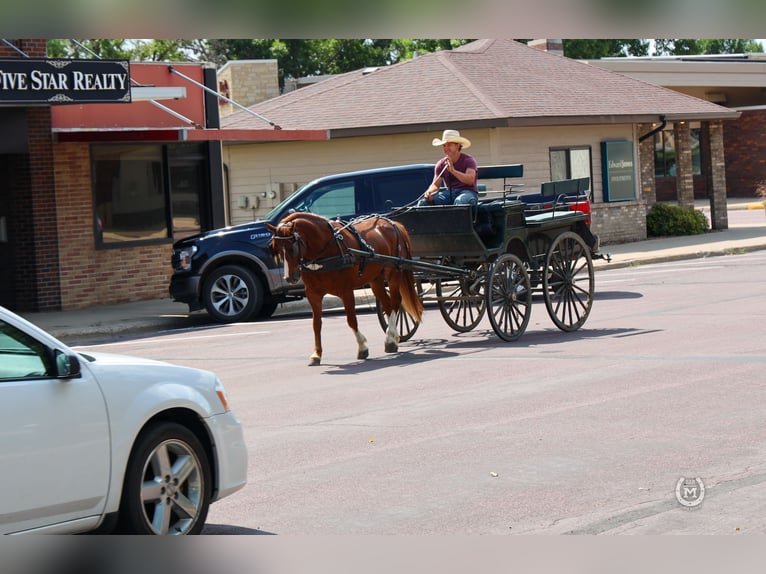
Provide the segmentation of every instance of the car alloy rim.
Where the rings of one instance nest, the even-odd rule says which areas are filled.
[[[213,286],[211,293],[212,302],[215,307],[222,315],[231,316],[238,314],[246,307],[249,299],[249,292],[246,283],[239,277],[235,275],[224,275],[217,280]]]
[[[152,530],[157,534],[185,534],[193,527],[198,517],[203,500],[204,486],[200,463],[192,449],[184,442],[177,440],[169,440],[161,443],[152,451],[145,464],[141,489],[141,502],[145,519]]]

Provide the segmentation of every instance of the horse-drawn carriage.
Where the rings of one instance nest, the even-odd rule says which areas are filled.
[[[387,263],[413,268],[423,303],[435,302],[447,324],[457,332],[466,332],[475,328],[486,314],[495,333],[505,341],[514,341],[523,334],[529,322],[534,294],[541,294],[551,319],[563,331],[574,331],[584,324],[591,310],[594,291],[594,274],[591,248],[586,243],[581,230],[587,218],[584,212],[554,209],[532,213],[528,204],[520,200],[499,199],[480,203],[477,209],[467,206],[444,206],[407,208],[389,216],[405,226],[412,240],[413,260],[398,262],[395,257]],[[408,340],[419,324],[401,313],[398,328],[402,340]],[[382,324],[386,323],[385,315],[378,305],[378,314]],[[354,252],[359,257],[367,256]]]
[[[351,270],[342,281],[349,287],[353,277],[369,274],[371,266],[388,276],[381,280],[389,288],[382,294],[380,285],[371,284],[377,300],[378,318],[387,335],[387,350],[395,349],[388,342],[392,336],[397,342],[409,340],[418,328],[424,303],[436,303],[446,323],[457,332],[466,332],[475,328],[486,314],[495,333],[503,340],[514,341],[523,334],[530,320],[533,299],[540,294],[554,324],[563,331],[573,331],[585,324],[591,309],[594,295],[593,238],[589,230],[589,198],[578,191],[583,181],[567,180],[573,182],[576,194],[563,193],[543,204],[510,194],[507,186],[495,197],[483,197],[478,206],[460,205],[399,208],[384,216],[370,216],[348,223],[328,222],[331,239],[314,241],[313,257],[308,255],[309,244],[295,228],[275,228],[275,252],[294,260],[295,266],[305,272],[303,279],[310,297],[309,275],[323,275],[340,268]],[[410,243],[393,249],[371,245],[369,238],[384,231],[390,225],[395,236],[405,229]],[[414,282],[420,304],[418,309],[399,313],[399,284]],[[350,326],[357,333],[352,301],[352,311],[345,305]],[[399,271],[408,275],[402,280],[396,277],[396,288],[391,290],[391,279]],[[497,178],[507,172],[497,169]],[[366,286],[357,281],[353,288]],[[362,343],[358,357],[363,357]],[[312,305],[316,319],[317,307]]]

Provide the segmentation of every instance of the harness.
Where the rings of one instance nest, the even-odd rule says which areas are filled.
[[[273,240],[293,240],[293,256],[299,260],[298,268],[302,272],[324,272],[345,269],[353,266],[357,262],[357,258],[349,252],[342,231],[347,228],[359,244],[359,250],[373,256],[375,251],[363,238],[353,223],[361,219],[356,219],[337,228],[330,220],[326,222],[330,228],[332,233],[331,237],[316,257],[306,260],[303,255],[303,248],[305,244],[298,231],[293,231],[290,235],[284,236],[274,235]],[[363,273],[367,261],[367,257],[363,257],[359,267],[359,275]],[[338,254],[321,257],[334,245]]]

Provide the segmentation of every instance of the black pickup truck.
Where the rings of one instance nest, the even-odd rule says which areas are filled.
[[[407,205],[418,199],[431,183],[434,173],[434,164],[415,164],[403,166],[381,168],[327,176],[311,181],[292,194],[261,219],[253,222],[210,231],[177,241],[173,246],[172,259],[173,272],[169,289],[172,300],[188,304],[190,311],[204,309],[217,322],[230,323],[270,317],[280,303],[303,298],[302,284],[291,285],[282,279],[283,269],[276,265],[269,248],[271,234],[266,227],[266,223],[276,224],[292,211],[313,212],[327,217],[348,220],[360,215],[389,212],[392,208]]]

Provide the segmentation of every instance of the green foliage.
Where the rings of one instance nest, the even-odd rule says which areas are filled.
[[[563,39],[564,56],[574,59],[598,59],[608,57],[635,56],[648,56],[649,44],[648,40],[632,39],[610,39],[606,40],[588,39]]]
[[[647,230],[647,236],[653,237],[694,235],[706,232],[709,228],[708,220],[702,211],[665,203],[655,203],[650,209],[646,216]]]
[[[51,39],[47,41],[48,57],[57,58],[96,59],[123,59],[133,61],[164,62],[178,62],[204,60],[206,49],[205,41],[195,40],[172,40],[164,39],[142,40],[110,39],[89,39],[85,40],[67,39]]]
[[[284,79],[344,73],[368,67],[387,66],[412,58],[419,54],[455,48],[471,40],[442,39],[249,39],[207,40],[209,51],[207,60],[220,65],[230,60],[253,59],[277,59],[280,76],[280,85],[284,86]]]
[[[763,46],[755,40],[747,39],[655,39],[655,55],[692,55],[715,54],[736,54],[756,52],[763,52]]]
[[[368,67],[387,66],[427,53],[455,48],[472,41],[467,39],[198,39],[182,40],[160,39],[145,40],[101,39],[76,40],[52,39],[47,42],[48,57],[65,58],[98,58],[161,62],[205,61],[221,66],[231,60],[260,59],[277,59],[281,86],[285,79],[344,73]]]

